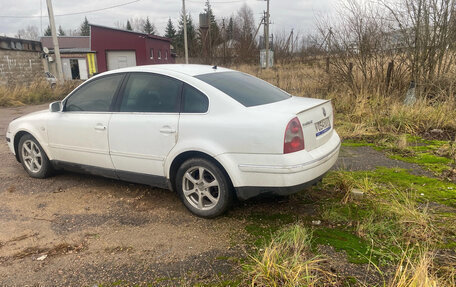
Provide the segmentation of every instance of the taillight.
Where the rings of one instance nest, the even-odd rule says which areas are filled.
[[[295,116],[288,124],[286,128],[284,140],[284,154],[290,153],[302,150],[304,149],[304,141],[302,128],[299,119]]]

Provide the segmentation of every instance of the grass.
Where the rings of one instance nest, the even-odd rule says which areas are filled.
[[[452,223],[456,217],[454,210],[456,185],[439,179],[414,175],[405,169],[379,168],[372,171],[332,171],[324,179],[322,184],[306,191],[320,207],[320,212],[317,216],[323,223],[319,226],[308,225],[308,219],[291,214],[277,214],[255,213],[248,217],[247,231],[251,236],[246,242],[255,246],[244,266],[247,283],[253,286],[324,286],[328,281],[335,285],[350,286],[371,286],[362,279],[340,276],[336,285],[333,272],[325,263],[328,258],[320,254],[318,246],[328,245],[340,252],[344,252],[349,263],[368,265],[382,278],[377,284],[385,286],[453,286],[454,280],[454,268],[435,263],[434,256],[440,248],[456,250],[456,234]],[[303,282],[296,282],[290,271],[297,272],[294,268],[308,271],[300,276]],[[355,188],[363,191],[363,197],[354,197],[350,191]],[[444,211],[428,207],[433,201],[444,207]],[[292,198],[306,202],[306,198],[298,194]]]
[[[314,286],[331,282],[332,274],[319,266],[325,260],[312,254],[311,249],[312,234],[310,230],[299,224],[295,224],[282,229],[274,234],[274,238],[262,251],[255,255],[251,256],[251,261],[244,265],[248,277],[249,285],[254,286]]]
[[[64,97],[81,83],[80,81],[67,81],[62,85],[58,85],[52,89],[47,81],[36,81],[28,86],[0,86],[0,107],[19,106],[30,104],[41,104],[63,99]]]
[[[378,256],[372,253],[372,249],[368,242],[355,235],[354,233],[340,229],[334,228],[317,228],[314,232],[314,239],[313,244],[318,245],[322,244],[325,245],[329,245],[333,247],[338,251],[345,251],[347,256],[348,262],[360,264],[373,262],[378,263]]]

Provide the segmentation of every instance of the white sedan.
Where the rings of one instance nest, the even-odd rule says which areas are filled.
[[[6,139],[10,149],[31,177],[44,178],[52,174],[54,170],[63,169],[88,173],[175,190],[187,208],[196,215],[204,217],[215,217],[227,210],[235,197],[244,200],[260,194],[286,195],[297,192],[320,179],[336,162],[341,141],[333,126],[333,110],[330,100],[296,97],[264,81],[244,73],[224,68],[199,65],[154,65],[127,68],[103,73],[90,79],[71,92],[63,101],[51,103],[49,109],[24,116],[11,122],[7,130]]]

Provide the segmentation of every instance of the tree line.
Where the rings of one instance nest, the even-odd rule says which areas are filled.
[[[189,13],[185,15],[181,12],[177,19],[169,17],[163,36],[171,39],[175,53],[179,56],[184,55],[184,16],[187,21],[187,32],[189,52],[189,57],[224,57],[228,59],[239,58],[246,60],[253,60],[258,51],[256,42],[254,36],[256,26],[252,10],[246,3],[234,14],[226,18],[218,18],[214,13],[209,0],[207,0],[201,12],[209,16],[209,29],[201,29]],[[149,17],[142,17],[128,19],[126,23],[117,21],[113,24],[116,28],[139,32],[154,35],[160,35],[153,22]],[[85,17],[78,29],[70,30],[66,30],[61,26],[58,27],[57,32],[58,36],[90,36],[90,28],[88,19]],[[16,37],[20,38],[38,40],[39,36],[38,27],[29,25],[24,29],[18,30]],[[51,36],[51,29],[48,25],[44,31],[44,36]]]

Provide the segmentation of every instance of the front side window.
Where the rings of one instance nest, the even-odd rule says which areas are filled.
[[[154,59],[154,50],[152,47],[150,50],[150,59]]]
[[[110,107],[114,96],[124,74],[114,74],[90,81],[82,86],[71,95],[66,101],[64,111],[79,111],[102,112],[106,112],[110,111]]]
[[[182,82],[172,78],[160,75],[148,73],[132,73],[129,78],[124,91],[120,108],[120,112],[147,112],[170,113],[178,112],[179,104],[179,96],[181,92]]]
[[[161,50],[158,50],[158,59],[161,59]]]
[[[202,93],[196,89],[186,84],[184,84],[183,93],[183,105],[182,112],[185,113],[203,113],[207,112],[209,104],[208,98]]]
[[[239,72],[215,72],[217,73],[204,74],[196,76],[195,77],[209,84],[223,92],[246,107],[262,105],[281,101],[290,98],[290,95],[278,88],[264,81],[252,76]]]
[[[165,60],[169,59],[168,58],[168,52],[166,49],[165,54]]]

